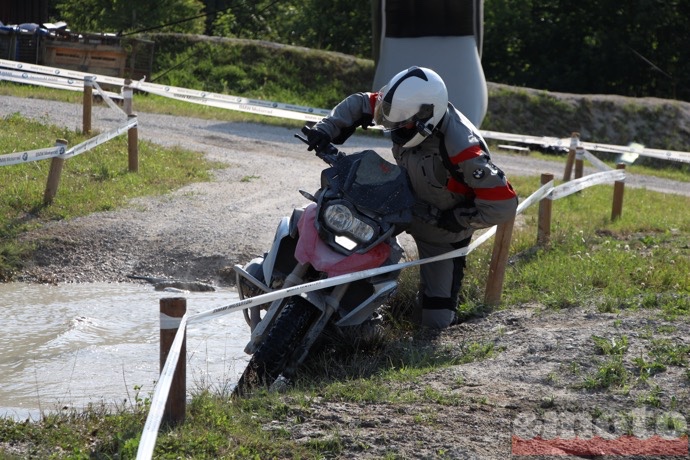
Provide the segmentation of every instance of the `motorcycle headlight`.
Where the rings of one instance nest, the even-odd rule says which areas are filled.
[[[340,204],[335,204],[327,207],[324,212],[324,222],[332,231],[343,234],[346,234],[359,241],[365,243],[370,241],[375,235],[375,231],[373,227],[361,220],[357,218],[347,206]]]

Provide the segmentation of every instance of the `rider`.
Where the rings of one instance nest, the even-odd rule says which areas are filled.
[[[508,220],[516,214],[517,196],[503,172],[491,162],[488,146],[475,126],[449,102],[445,83],[437,73],[430,69],[421,67],[411,67],[398,73],[378,93],[361,92],[350,95],[335,107],[328,116],[313,126],[307,135],[310,151],[323,149],[330,142],[341,144],[360,126],[365,129],[374,124],[383,126],[393,142],[392,152],[397,163],[407,170],[417,202],[415,206],[413,223],[407,230],[415,240],[420,258],[436,256],[468,245],[475,230],[492,226]],[[454,322],[465,265],[465,256],[420,265],[420,286],[421,324],[433,328],[445,328]]]

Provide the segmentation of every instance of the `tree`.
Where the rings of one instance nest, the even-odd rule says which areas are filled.
[[[71,30],[79,32],[133,32],[155,28],[170,32],[201,33],[204,29],[203,3],[198,0],[59,0],[56,6],[60,19],[68,23]]]
[[[557,91],[581,93],[611,93],[632,96],[652,96],[690,100],[690,30],[686,25],[690,12],[690,3],[685,0],[631,0],[624,2],[612,0],[485,0],[485,30],[483,63],[487,79],[491,81]]]
[[[349,0],[289,0],[285,1],[265,0],[250,2],[243,0],[237,0],[226,6],[229,2],[221,0],[207,0],[207,5],[222,6],[222,12],[217,15],[210,32],[214,35],[277,41],[281,43],[346,53],[370,59],[372,50],[372,36],[371,5],[367,2],[353,2]],[[208,9],[209,13],[214,14],[215,10]]]

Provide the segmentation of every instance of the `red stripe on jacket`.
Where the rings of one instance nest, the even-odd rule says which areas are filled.
[[[375,108],[378,96],[378,92],[374,92],[369,94],[369,102],[371,107],[372,115],[375,111]]]
[[[448,181],[446,186],[451,192],[463,195],[471,199],[475,197],[475,191],[471,188],[465,184],[458,181],[451,177]]]
[[[513,198],[517,196],[509,182],[506,186],[499,186],[491,188],[474,188],[474,192],[479,200],[480,199],[491,201],[505,200]]]
[[[450,158],[451,164],[457,165],[462,162],[481,156],[484,153],[480,146],[472,146],[465,149],[456,155]]]

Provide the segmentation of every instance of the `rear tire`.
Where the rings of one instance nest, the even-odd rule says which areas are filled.
[[[300,296],[287,298],[286,304],[270,330],[267,337],[252,356],[237,385],[233,391],[233,396],[241,397],[258,388],[264,387],[268,388],[281,374],[287,366],[294,350],[299,345],[311,324],[317,317],[318,310]]]

